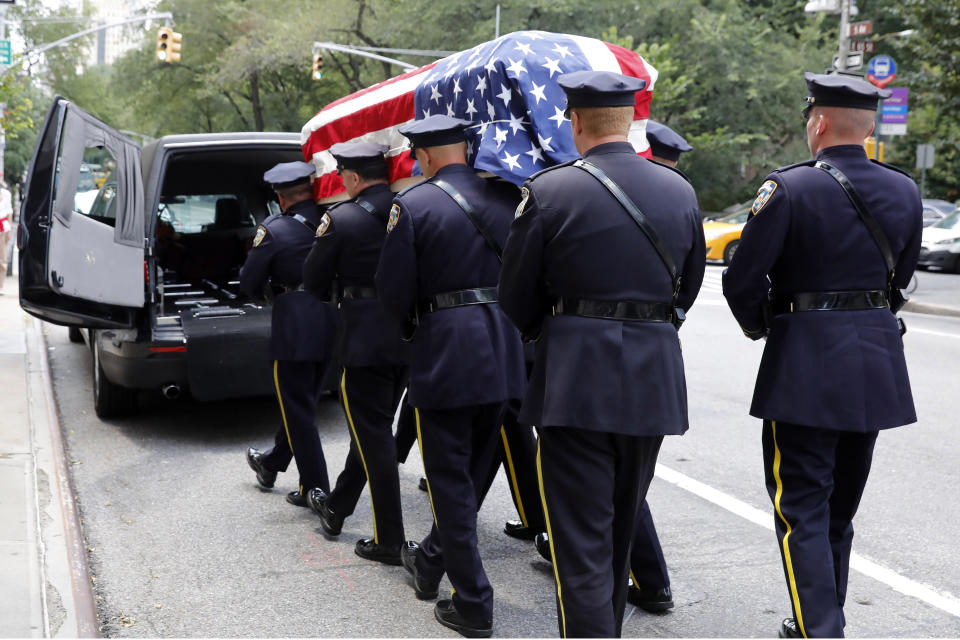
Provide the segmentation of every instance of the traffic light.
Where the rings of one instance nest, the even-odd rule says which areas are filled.
[[[313,80],[318,80],[322,79],[323,61],[323,55],[318,53],[313,55],[313,67],[312,76]]]
[[[159,62],[171,63],[180,61],[180,57],[182,34],[175,32],[172,28],[164,26],[158,29],[157,35],[156,58]]]

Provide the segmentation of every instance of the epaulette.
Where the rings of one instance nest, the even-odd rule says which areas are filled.
[[[688,176],[682,171],[676,167],[671,166],[657,161],[652,159],[648,159],[653,163],[665,168],[669,169],[678,174],[686,181],[691,184],[693,183]]]
[[[327,208],[323,213],[330,213],[339,207],[343,205],[351,203],[355,203],[355,199],[351,198],[351,199],[341,201],[334,203]]]
[[[914,179],[913,175],[907,171],[898,167],[894,165],[888,164],[878,160],[870,159],[871,162],[878,165],[902,174],[906,176],[912,180]]]
[[[414,184],[407,187],[396,193],[394,197],[399,197],[405,194],[409,191],[419,186],[430,182],[430,179],[426,179]]]
[[[816,160],[810,159],[811,160],[804,161],[778,168],[770,173],[781,173],[794,168],[803,167],[811,167],[815,164]]]
[[[578,158],[566,162],[549,167],[547,167],[535,173],[529,177],[527,181],[531,181],[545,173],[564,167],[571,166]]]

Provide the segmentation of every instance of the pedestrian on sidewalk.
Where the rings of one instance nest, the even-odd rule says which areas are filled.
[[[7,274],[8,256],[8,250],[11,244],[13,224],[12,220],[13,216],[12,198],[10,190],[0,174],[0,295],[3,295],[4,282]]]

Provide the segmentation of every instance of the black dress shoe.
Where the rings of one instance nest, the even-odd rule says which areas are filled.
[[[402,565],[410,573],[413,578],[413,585],[417,599],[424,600],[431,600],[438,597],[439,587],[439,581],[431,582],[424,578],[418,575],[416,567],[416,556],[419,550],[419,545],[415,542],[411,541],[407,541],[401,548],[400,552]]]
[[[644,610],[652,613],[665,611],[674,607],[674,603],[671,591],[669,587],[659,588],[641,587],[631,584],[628,588],[627,599],[631,604]]]
[[[427,481],[425,477],[420,477],[418,485],[418,488],[422,491],[427,492],[428,490]]]
[[[800,638],[804,637],[798,628],[795,619],[787,618],[782,621],[778,634],[778,638]]]
[[[342,530],[343,518],[336,515],[327,505],[328,495],[321,489],[316,487],[307,492],[307,500],[310,508],[319,518],[323,529],[329,536],[338,536]]]
[[[247,449],[246,457],[248,464],[256,473],[257,480],[260,486],[268,489],[273,488],[277,477],[277,472],[266,469],[262,461],[263,453],[253,447]]]
[[[533,540],[538,534],[543,533],[543,529],[529,527],[525,526],[521,521],[512,520],[514,521],[507,521],[504,526],[504,533],[511,537],[522,540]]]
[[[295,490],[287,494],[286,501],[291,504],[298,507],[309,507],[305,494],[301,494],[299,490]]]
[[[401,545],[384,545],[376,543],[371,539],[360,539],[356,544],[355,549],[355,553],[359,556],[366,559],[390,565],[401,566]]]
[[[476,622],[467,620],[458,613],[454,605],[452,600],[446,599],[438,602],[435,606],[434,610],[437,621],[441,624],[457,632],[466,637],[473,638],[487,638],[492,636],[492,622]]]
[[[534,539],[535,546],[540,555],[548,562],[552,562],[552,554],[547,533],[543,532],[536,535]]]

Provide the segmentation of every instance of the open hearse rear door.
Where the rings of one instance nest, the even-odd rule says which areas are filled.
[[[31,163],[22,206],[18,235],[20,255],[20,303],[27,312],[58,325],[98,328],[133,328],[137,312],[145,303],[144,228],[144,194],[140,163],[140,146],[62,97],[56,97],[50,107]]]

